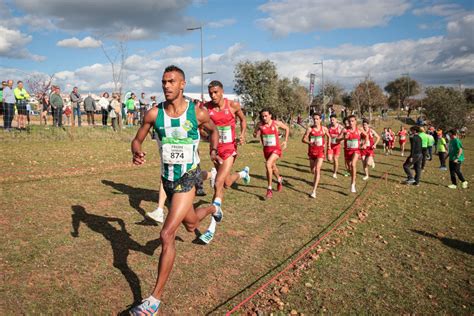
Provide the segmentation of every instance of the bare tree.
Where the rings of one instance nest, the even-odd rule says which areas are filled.
[[[122,90],[124,82],[125,63],[128,56],[128,39],[126,36],[122,36],[117,39],[113,46],[106,48],[102,42],[101,46],[102,50],[105,56],[109,62],[111,67],[112,73],[112,78],[114,85],[114,92],[118,92],[122,96]]]
[[[26,80],[26,85],[30,94],[35,96],[36,100],[40,100],[42,96],[50,91],[55,74],[50,75],[38,73],[35,73],[28,76]]]

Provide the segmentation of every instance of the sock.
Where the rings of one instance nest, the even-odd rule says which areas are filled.
[[[281,175],[278,179],[278,183],[282,183],[282,177]]]
[[[218,206],[216,207],[216,211],[217,213],[217,207],[219,207],[221,206],[221,198],[215,198],[213,202],[213,205],[216,206]]]
[[[151,295],[147,298],[145,299],[147,300],[151,303],[149,304],[160,304],[161,302],[160,300],[156,298]]]
[[[157,212],[158,213],[159,212],[163,213],[164,211],[164,209],[160,207],[159,207],[153,212]]]
[[[238,172],[239,176],[241,179],[245,177],[247,174],[246,172],[242,170],[243,171]]]
[[[212,216],[211,218],[211,222],[208,228],[208,231],[212,232],[210,233],[215,233],[216,227],[217,222],[215,220]]]
[[[271,190],[272,190],[272,186],[268,186],[268,189]]]

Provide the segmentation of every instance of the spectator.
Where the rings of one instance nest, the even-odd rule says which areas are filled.
[[[1,112],[2,116],[4,112],[3,105],[3,88],[7,85],[6,81],[2,81],[2,84],[0,88],[0,109],[2,113]]]
[[[53,126],[58,127],[62,127],[62,119],[64,102],[60,95],[60,89],[57,85],[50,97],[50,103],[53,113],[54,111],[53,118]]]
[[[107,123],[109,112],[109,104],[110,106],[109,98],[109,94],[106,92],[104,92],[102,96],[99,100],[98,103],[100,107],[102,116],[102,125],[103,127],[107,127]]]
[[[67,101],[66,99],[63,99],[64,104],[68,104],[65,106],[64,110],[64,114],[66,118],[66,125],[71,125],[71,117],[73,110],[72,112],[71,105],[66,103],[68,102]]]
[[[442,130],[438,130],[438,141],[436,147],[440,162],[440,170],[446,171],[447,170],[446,165],[447,152],[448,150],[445,138],[443,136]]]
[[[12,123],[14,116],[14,112],[15,98],[14,93],[12,88],[13,84],[13,80],[8,80],[6,86],[4,86],[3,91],[4,116],[4,128],[6,131],[10,131],[12,127]]]
[[[117,129],[117,120],[119,123],[119,127],[121,127],[122,126],[121,121],[121,103],[120,103],[118,94],[114,93],[113,92],[112,99],[112,100],[110,104],[109,110],[111,121],[112,126],[114,131],[118,130]]]
[[[143,91],[139,100],[140,120],[140,125],[143,121],[143,119],[148,106],[148,103],[145,98],[145,94]]]
[[[452,129],[449,133],[451,140],[449,143],[449,167],[452,185],[447,186],[451,189],[457,189],[457,182],[456,175],[462,183],[461,184],[462,188],[465,189],[468,187],[468,183],[465,179],[461,171],[461,166],[464,161],[464,152],[462,143],[456,130]]]
[[[87,97],[84,100],[84,108],[86,112],[88,125],[90,126],[91,125],[95,126],[95,124],[94,113],[96,109],[96,105],[95,101],[92,97],[90,93],[89,93]]]
[[[21,81],[17,81],[17,86],[14,90],[14,94],[15,96],[18,115],[18,127],[20,130],[26,128],[25,122],[27,113],[27,103],[30,96],[26,90],[24,89],[23,82]]]
[[[422,141],[419,135],[420,129],[418,126],[412,126],[410,130],[411,133],[410,140],[411,147],[409,156],[405,162],[403,166],[405,172],[407,176],[407,180],[403,183],[414,185],[419,185],[420,180],[421,176],[421,166],[423,153],[422,152]],[[411,170],[413,166],[415,170],[415,177],[413,177]]]
[[[135,101],[136,97],[134,93],[131,93],[130,98],[126,101],[127,117],[127,123],[129,127],[132,127],[133,125],[134,116],[135,108]]]
[[[423,171],[425,169],[426,161],[428,153],[428,145],[429,141],[428,136],[425,131],[425,129],[421,127],[420,129],[419,136],[421,138],[422,142],[422,151],[423,153],[422,165],[421,167]]]
[[[41,105],[42,109],[40,117],[40,125],[44,120],[44,125],[47,126],[47,115],[50,108],[49,96],[45,93],[43,93],[40,100]]]
[[[82,98],[78,91],[78,87],[74,87],[71,93],[70,92],[71,108],[72,106],[73,119],[72,124],[74,127],[76,118],[77,116],[78,125],[80,128],[81,124],[81,109],[80,105],[82,101]]]
[[[435,143],[435,140],[431,132],[427,134],[428,140],[428,142],[427,153],[429,157],[428,160],[431,161],[432,161],[433,147]]]

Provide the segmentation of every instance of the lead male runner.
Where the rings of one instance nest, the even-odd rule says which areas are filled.
[[[222,163],[214,163],[215,169],[211,170],[211,185],[214,189],[213,205],[217,208],[221,207],[225,189],[229,187],[241,177],[246,185],[250,182],[249,167],[247,166],[240,172],[230,173],[237,155],[236,122],[236,117],[240,122],[240,128],[239,145],[245,144],[245,137],[247,125],[245,117],[238,102],[230,101],[223,96],[224,92],[223,86],[220,81],[214,80],[208,84],[208,90],[211,101],[204,104],[203,106],[208,112],[211,119],[216,126],[219,133],[219,143],[217,147],[217,154],[222,159]],[[211,223],[208,229],[204,234],[200,236],[200,240],[207,244],[212,240],[215,232],[216,223],[214,219],[211,219]]]
[[[178,227],[182,223],[189,232],[194,232],[203,218],[211,214],[217,222],[221,221],[223,215],[221,209],[213,206],[202,208],[194,209],[193,202],[195,195],[195,185],[199,180],[201,172],[198,166],[199,162],[198,147],[200,139],[198,128],[203,127],[209,131],[211,148],[210,153],[211,160],[217,163],[223,162],[217,155],[218,133],[207,112],[201,109],[192,102],[184,98],[183,93],[186,84],[184,72],[176,66],[172,65],[165,69],[162,79],[162,87],[166,101],[148,111],[145,115],[144,121],[132,142],[133,163],[141,166],[145,161],[145,152],[142,151],[141,146],[148,133],[150,128],[155,128],[160,144],[162,185],[170,202],[169,211],[160,234],[162,245],[162,251],[159,259],[157,280],[151,295],[130,311],[132,315],[155,315],[158,311],[160,304],[160,298],[173,266],[176,253],[175,240]]]

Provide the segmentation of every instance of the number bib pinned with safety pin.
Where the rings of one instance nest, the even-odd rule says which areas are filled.
[[[347,140],[346,141],[348,150],[349,149],[358,149],[359,147],[359,140],[357,139],[349,139]]]
[[[263,141],[263,146],[265,147],[276,146],[276,138],[274,134],[265,134],[267,135],[262,135]]]
[[[162,155],[163,163],[176,165],[183,164],[188,164],[193,163],[193,156],[194,148],[193,139],[189,138],[180,139],[168,137],[164,137],[162,140]]]
[[[231,126],[217,126],[217,127],[219,134],[219,143],[224,144],[229,143],[233,143]]]

